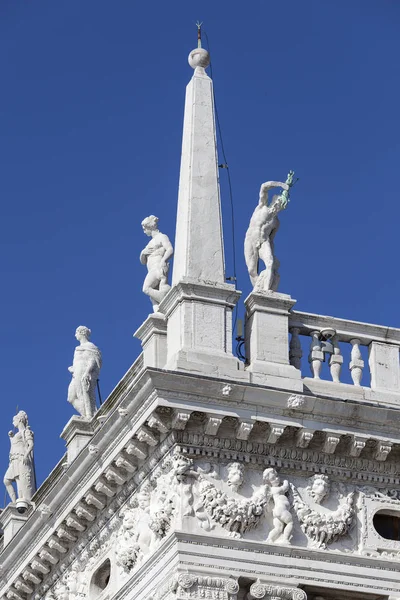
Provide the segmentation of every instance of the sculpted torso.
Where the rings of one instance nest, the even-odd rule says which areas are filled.
[[[271,233],[276,232],[279,227],[279,219],[277,213],[265,205],[261,206],[257,206],[252,215],[246,237],[250,239],[258,248],[270,237]]]
[[[166,251],[165,246],[167,242],[169,243],[168,237],[160,232],[158,233],[151,239],[142,252],[143,264],[146,264],[149,272],[154,269],[160,268],[161,259],[164,255]]]
[[[24,456],[26,443],[23,435],[21,432],[17,432],[14,436],[10,438],[11,445],[10,452],[10,459],[16,459]]]
[[[74,354],[73,362],[72,371],[75,377],[85,373],[89,368],[89,372],[90,371],[97,368],[96,358],[96,354],[98,351],[97,347],[91,342],[86,342],[81,345],[76,347]]]
[[[285,479],[285,481],[282,485],[273,487],[270,488],[270,492],[274,502],[273,516],[281,517],[286,511],[289,512],[290,508],[290,504],[288,499],[286,495],[285,495],[288,490],[288,483]]]

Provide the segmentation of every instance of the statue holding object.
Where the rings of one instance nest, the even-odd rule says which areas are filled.
[[[278,272],[279,262],[274,253],[274,239],[279,227],[278,213],[286,207],[289,201],[289,191],[293,184],[294,171],[289,171],[286,182],[270,181],[262,184],[260,188],[259,202],[253,213],[245,238],[244,250],[246,263],[254,291],[259,292],[277,291],[280,277]],[[281,186],[283,192],[279,195],[274,195],[268,206],[268,190]],[[265,264],[265,269],[258,274],[258,266],[260,258]]]
[[[158,218],[152,215],[142,220],[142,227],[145,234],[152,238],[140,254],[140,262],[147,266],[148,272],[143,285],[143,292],[150,297],[153,307],[153,311],[157,312],[159,308],[159,304],[169,291],[170,287],[167,281],[169,266],[168,261],[171,257],[173,253],[173,247],[167,235],[160,232],[158,228]]]
[[[34,436],[32,431],[29,426],[27,414],[23,411],[19,411],[13,418],[13,425],[18,432],[10,431],[9,436],[11,445],[9,459],[9,466],[4,477],[4,484],[13,504],[19,500],[30,501],[36,489],[33,452],[34,440]],[[15,482],[17,489],[17,495],[13,486]]]
[[[79,343],[75,350],[73,364],[68,369],[72,374],[72,379],[69,386],[68,393],[68,400],[82,417],[90,418],[96,413],[96,388],[102,363],[101,353],[97,346],[89,341],[91,330],[84,326],[79,326],[76,330],[75,336]]]

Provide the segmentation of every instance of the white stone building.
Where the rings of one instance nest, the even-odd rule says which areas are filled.
[[[305,599],[347,600],[400,598],[400,373],[399,360],[400,330],[295,311],[295,301],[287,294],[252,292],[245,301],[247,313],[245,342],[246,364],[232,353],[232,311],[241,294],[225,278],[212,83],[204,68],[209,60],[206,52],[197,48],[189,59],[195,73],[187,87],[172,287],[136,333],[144,350],[93,418],[73,417],[62,432],[68,451],[22,512],[12,503],[2,512],[1,597],[10,600],[92,600],[104,599],[167,600]],[[309,336],[311,377],[307,377],[300,339]],[[322,362],[328,363],[331,381],[320,379]],[[340,383],[341,371],[350,370],[353,384]],[[346,346],[352,349],[347,365],[343,357]],[[368,347],[368,362],[363,360],[362,346]]]

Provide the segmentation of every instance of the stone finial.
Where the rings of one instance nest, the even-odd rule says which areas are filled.
[[[9,433],[11,447],[9,458],[9,466],[4,477],[4,484],[12,502],[16,502],[20,500],[30,501],[36,489],[33,452],[34,442],[34,436],[32,431],[29,426],[27,414],[23,411],[19,411],[13,418],[13,425],[17,430],[17,432],[11,431]],[[17,495],[13,486],[15,482],[17,489]]]
[[[277,181],[269,181],[261,185],[259,195],[259,201],[252,215],[245,238],[244,251],[246,264],[254,290],[259,293],[277,291],[279,282],[279,262],[274,253],[274,238],[279,226],[278,212],[286,208],[289,198],[289,191],[293,183],[294,172],[290,171],[285,183]],[[279,186],[284,191],[279,195],[274,195],[270,203],[268,205],[268,191]],[[265,269],[258,274],[258,265],[260,258],[265,264]]]
[[[210,65],[210,56],[208,52],[203,48],[196,48],[190,52],[188,59],[189,65],[194,69],[198,68],[196,67],[206,68]]]
[[[72,379],[69,386],[68,393],[68,400],[82,417],[90,418],[96,413],[96,388],[102,363],[101,353],[97,346],[89,341],[91,330],[84,326],[79,326],[76,330],[75,336],[79,343],[75,350],[73,361],[73,365],[68,368],[72,375]]]
[[[142,221],[142,227],[145,234],[152,238],[140,254],[140,262],[147,267],[148,272],[143,285],[143,292],[150,297],[153,307],[154,312],[158,312],[159,304],[169,291],[170,287],[167,281],[169,266],[168,261],[171,257],[173,253],[173,247],[167,235],[160,232],[158,228],[158,217],[151,215]]]

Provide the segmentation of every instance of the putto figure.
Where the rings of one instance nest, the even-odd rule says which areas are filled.
[[[143,292],[150,297],[153,307],[153,311],[157,312],[159,308],[159,304],[169,291],[170,287],[167,282],[169,266],[168,261],[171,257],[173,253],[173,247],[167,235],[160,232],[158,228],[158,218],[152,215],[142,220],[142,227],[145,234],[152,238],[140,254],[140,262],[147,266],[148,272],[143,285]]]
[[[273,502],[273,508],[272,512],[273,520],[273,528],[268,535],[267,542],[274,542],[282,535],[282,543],[289,543],[293,527],[293,518],[290,512],[290,502],[286,495],[289,489],[289,484],[287,480],[281,481],[279,476],[274,468],[267,468],[263,473],[263,479],[264,483],[269,489],[270,496]]]
[[[12,502],[19,500],[30,501],[36,489],[36,485],[34,471],[34,463],[33,454],[34,438],[33,433],[29,426],[27,414],[23,411],[19,411],[13,418],[13,426],[17,428],[17,432],[10,431],[9,434],[11,446],[9,458],[9,466],[4,477],[4,483]],[[13,486],[14,481],[17,488],[17,495]]]
[[[274,253],[274,239],[279,227],[278,213],[287,207],[289,199],[289,191],[293,183],[294,172],[290,171],[285,183],[277,181],[269,181],[261,185],[258,204],[252,215],[245,239],[244,250],[246,263],[252,284],[255,291],[260,292],[277,291],[280,277],[278,272],[279,262]],[[280,195],[274,195],[268,206],[268,191],[279,186],[285,191]],[[265,264],[265,269],[258,274],[258,266],[260,258]]]
[[[91,330],[84,326],[79,326],[76,330],[75,337],[79,341],[80,345],[76,347],[74,355],[73,364],[68,369],[72,374],[72,379],[69,386],[68,393],[68,400],[82,417],[90,418],[96,413],[96,388],[102,363],[101,353],[95,344],[89,341]]]

